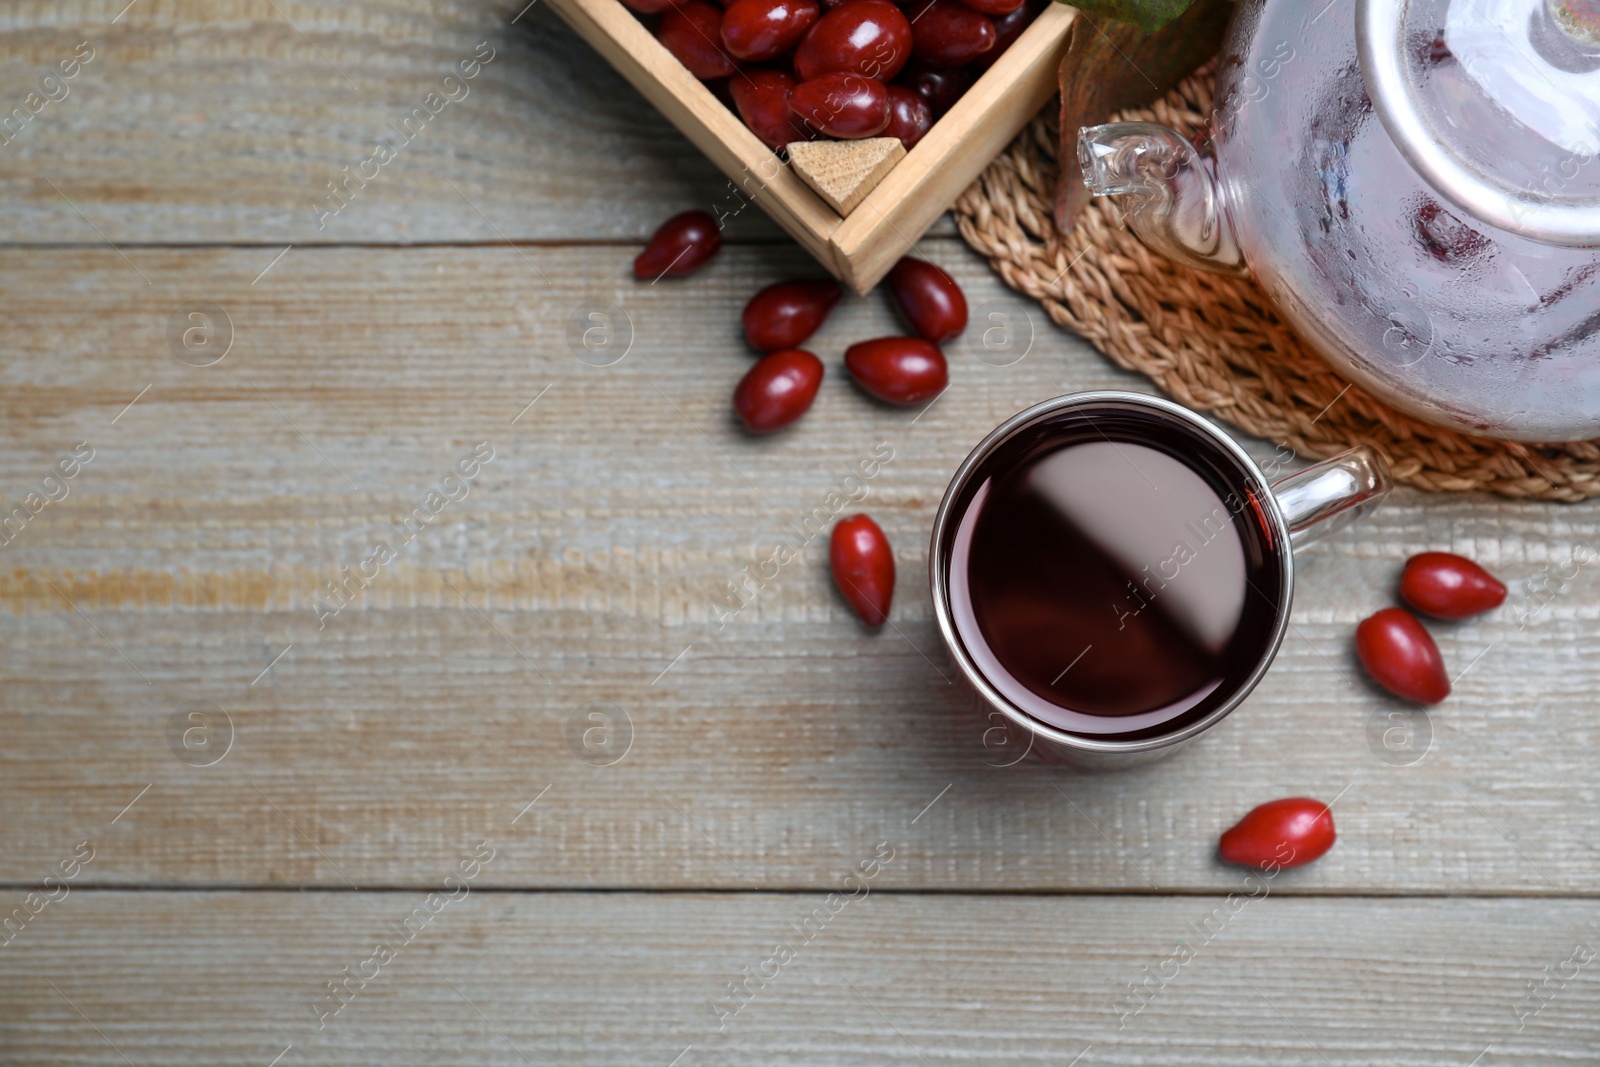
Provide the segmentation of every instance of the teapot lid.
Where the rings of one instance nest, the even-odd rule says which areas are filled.
[[[1403,156],[1447,199],[1494,226],[1537,240],[1572,247],[1600,247],[1600,0],[1357,0],[1357,40],[1363,75],[1373,106]]]

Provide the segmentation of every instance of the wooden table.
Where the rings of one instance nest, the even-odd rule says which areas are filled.
[[[980,435],[1017,408],[1069,389],[1143,387],[1008,292],[943,226],[922,244],[983,309],[1013,316],[1020,360],[984,353],[976,327],[952,349],[952,388],[922,416],[869,403],[836,370],[846,342],[892,328],[883,297],[847,301],[815,342],[831,368],[814,411],[791,432],[757,442],[736,430],[727,398],[748,362],[736,318],[750,292],[811,267],[752,207],[732,220],[729,248],[693,280],[638,285],[626,269],[639,240],[666,214],[715,201],[724,182],[539,5],[438,0],[19,0],[0,9],[0,109],[24,108],[0,154],[5,317],[0,466],[7,526],[0,580],[0,866],[9,921],[0,955],[0,1062],[24,1064],[1015,1064],[1574,1064],[1600,1061],[1596,572],[1600,509],[1399,492],[1380,518],[1305,555],[1291,633],[1275,670],[1243,708],[1173,761],[1116,776],[1083,777],[1027,763],[1001,770],[949,681],[926,594],[925,535],[946,478]],[[1361,680],[1350,650],[1355,621],[1386,603],[1402,559],[1423,548],[1464,551],[1512,582],[1512,601],[1484,620],[1434,628],[1457,678],[1455,696],[1429,713],[1409,713]],[[1260,885],[1214,861],[1216,834],[1259,801],[1294,793],[1334,800],[1341,840],[1324,860]],[[801,532],[845,508],[870,510],[898,547],[894,626],[867,635],[830,588],[822,542]],[[362,161],[409,116],[415,135],[374,172]],[[805,550],[772,580],[745,582],[780,542]],[[594,313],[610,316],[609,348],[581,345]],[[74,78],[42,80],[77,54]],[[477,55],[472,80],[442,80]],[[857,465],[892,451],[871,479]]]

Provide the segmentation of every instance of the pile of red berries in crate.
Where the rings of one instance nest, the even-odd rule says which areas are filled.
[[[687,69],[721,96],[760,139],[773,148],[821,137],[839,139],[895,136],[909,150],[995,60],[1016,40],[1049,0],[908,0],[898,5],[887,0],[729,0],[725,7],[706,0],[622,0],[652,26],[656,37]]]

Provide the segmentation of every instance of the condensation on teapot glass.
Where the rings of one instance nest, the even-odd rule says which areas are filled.
[[[1221,59],[1210,140],[1198,153],[1181,136],[1147,124],[1115,124],[1083,130],[1078,151],[1091,192],[1123,194],[1129,223],[1145,242],[1183,262],[1231,273],[1243,262],[1306,341],[1378,396],[1426,420],[1472,433],[1534,442],[1600,437],[1600,47],[1591,0],[1260,0],[1241,0]],[[1404,97],[1374,102],[1357,48],[1358,6],[1370,21],[1383,4],[1402,12],[1367,51],[1392,45]],[[1469,209],[1481,193],[1509,212],[1499,225]],[[1391,128],[1395,112],[1417,116],[1417,129]],[[1463,188],[1447,188],[1431,167],[1461,176]]]
[[[1479,0],[1451,5],[1447,13],[1445,35],[1464,75],[1479,85],[1487,95],[1556,150],[1584,158],[1600,155],[1600,88],[1594,76],[1600,73],[1600,4],[1589,3],[1587,12],[1564,0],[1544,0],[1527,13],[1519,0]],[[1500,26],[1524,20],[1529,28],[1524,40],[1501,31]]]
[[[1581,248],[1600,246],[1600,167],[1588,166],[1600,151],[1600,51],[1593,43],[1598,15],[1592,0],[1356,0],[1356,42],[1364,81],[1378,116],[1401,153],[1436,191],[1476,220],[1542,242]]]

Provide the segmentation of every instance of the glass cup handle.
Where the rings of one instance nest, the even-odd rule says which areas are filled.
[[[1393,483],[1387,462],[1371,447],[1358,446],[1273,483],[1271,489],[1286,522],[1293,549],[1303,548],[1343,528],[1377,507],[1392,488]]]

